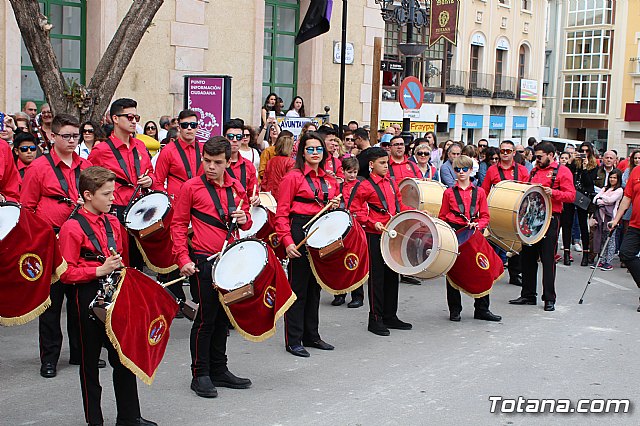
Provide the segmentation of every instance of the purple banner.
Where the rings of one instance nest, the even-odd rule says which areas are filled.
[[[224,120],[224,103],[225,99],[224,88],[225,86],[223,77],[209,77],[189,76],[186,83],[187,108],[196,112],[199,117],[199,126],[196,133],[196,137],[198,141],[204,142],[211,137],[222,135],[222,127]]]

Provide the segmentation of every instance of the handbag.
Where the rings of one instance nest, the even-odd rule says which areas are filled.
[[[592,199],[583,193],[579,191],[576,191],[576,196],[574,201],[573,204],[583,210],[588,210],[592,203]]]

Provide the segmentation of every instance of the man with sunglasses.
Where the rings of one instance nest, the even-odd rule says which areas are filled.
[[[522,277],[522,285],[521,296],[508,302],[512,304],[519,305],[537,305],[537,281],[538,257],[541,261],[543,270],[542,278],[544,311],[554,311],[556,299],[555,286],[556,266],[555,259],[556,249],[560,227],[560,218],[563,208],[563,203],[572,203],[575,199],[575,191],[572,172],[565,166],[559,165],[555,160],[555,146],[550,142],[541,142],[534,147],[536,164],[527,180],[531,183],[542,185],[545,192],[551,198],[552,208],[552,215],[551,222],[544,238],[539,242],[533,245],[523,245],[521,253]]]
[[[504,180],[509,180],[519,182],[528,182],[529,174],[525,166],[519,164],[514,161],[515,151],[515,144],[510,140],[503,140],[500,145],[500,162],[489,167],[483,180],[482,187],[487,195],[494,185]],[[520,262],[520,255],[514,255],[508,259],[509,283],[520,286],[522,284]],[[504,250],[502,252],[504,257]]]
[[[16,161],[16,165],[21,178],[24,178],[27,167],[29,167],[35,159],[38,149],[36,139],[32,134],[24,132],[20,132],[15,138],[13,142],[14,149],[13,150],[17,158]]]
[[[240,145],[244,135],[244,122],[238,119],[232,119],[223,124],[223,134],[229,142],[231,147],[231,157],[229,166],[226,171],[231,177],[238,180],[246,190],[249,199],[252,206],[260,204],[258,183],[257,178],[257,173],[254,164],[239,154]]]
[[[88,161],[82,158],[75,152],[79,139],[79,123],[75,117],[61,114],[53,118],[51,125],[54,143],[50,152],[35,159],[25,174],[21,190],[21,204],[32,211],[45,223],[51,226],[57,234],[62,226],[66,222],[77,203],[82,203],[78,189],[80,172],[91,165]],[[61,310],[65,294],[67,298],[67,325],[70,349],[70,364],[79,365],[81,360],[78,319],[72,287],[58,282],[52,284],[50,292],[51,305],[39,318],[39,335],[41,366],[40,374],[46,378],[55,377],[63,339],[60,323]]]

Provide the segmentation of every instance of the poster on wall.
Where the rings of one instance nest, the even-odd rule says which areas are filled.
[[[538,80],[521,79],[521,85],[520,100],[525,101],[531,101],[533,102],[537,101],[538,95]]]
[[[222,135],[224,122],[230,119],[231,99],[231,76],[203,75],[188,75],[184,77],[184,108],[193,110],[199,115],[199,125],[196,134],[196,139],[200,142],[204,142],[214,136],[218,136]]]

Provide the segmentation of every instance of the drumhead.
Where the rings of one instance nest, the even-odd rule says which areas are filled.
[[[239,288],[254,281],[261,273],[268,261],[268,253],[265,244],[256,240],[247,239],[245,240],[239,240],[231,244],[220,258],[214,263],[213,270],[213,280],[216,286],[222,289],[229,291]]]
[[[264,207],[260,206],[252,206],[250,209],[250,213],[252,221],[252,225],[250,229],[245,231],[239,229],[240,238],[246,238],[251,237],[257,234],[268,221],[268,216],[267,212]]]
[[[541,240],[544,236],[549,226],[551,214],[551,203],[549,198],[540,186],[531,186],[523,196],[517,214],[517,221],[516,225],[518,234],[524,243],[529,244],[533,244]]]
[[[127,228],[138,231],[142,230],[163,219],[170,207],[170,198],[163,192],[152,192],[141,197],[135,201],[132,205],[125,213],[125,223]]]
[[[420,180],[413,178],[404,178],[399,185],[399,190],[401,194],[403,203],[412,208],[418,210],[426,211],[433,216],[438,216],[442,202],[442,198],[446,187],[438,181],[430,180]]]
[[[10,204],[0,203],[0,240],[3,240],[9,233],[17,224],[19,220],[20,214],[20,207],[14,204]]]
[[[268,210],[275,214],[277,209],[277,202],[276,200],[270,192],[260,192],[259,195],[261,205]]]
[[[323,215],[314,222],[307,230],[307,235],[311,233],[314,229],[319,229],[305,242],[308,246],[316,249],[320,249],[327,246],[341,238],[345,237],[351,226],[351,216],[345,210],[334,210]]]

